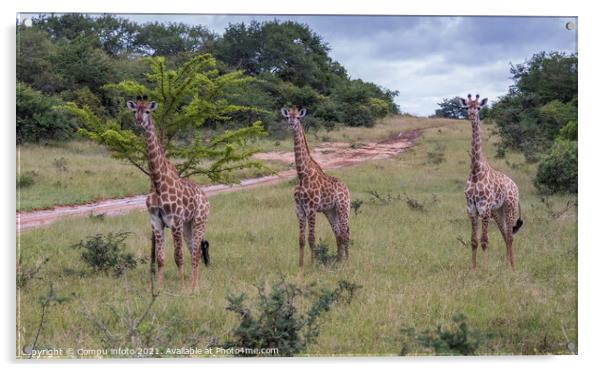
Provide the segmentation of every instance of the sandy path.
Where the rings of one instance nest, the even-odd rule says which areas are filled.
[[[406,132],[402,132],[387,140],[379,142],[368,143],[357,146],[352,146],[348,143],[340,142],[325,142],[312,150],[312,157],[325,169],[333,169],[357,164],[365,161],[392,158],[407,148],[413,146],[415,140],[420,134],[420,129]],[[17,233],[39,227],[48,225],[61,218],[72,216],[91,215],[111,215],[122,214],[135,209],[145,209],[146,194],[118,199],[110,199],[87,204],[71,206],[58,206],[50,209],[27,212],[16,212]],[[273,184],[296,176],[296,171],[292,168],[273,175],[244,180],[234,185],[211,185],[204,187],[204,191],[210,196],[220,193],[237,191],[259,186]],[[277,160],[292,164],[294,160],[294,152],[280,151],[254,154],[254,157],[261,160]]]

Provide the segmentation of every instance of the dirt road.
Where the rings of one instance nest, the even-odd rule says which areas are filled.
[[[333,169],[357,164],[365,161],[391,158],[397,155],[405,149],[412,146],[415,140],[420,134],[420,129],[406,132],[402,132],[384,141],[353,146],[344,142],[324,142],[312,150],[312,157],[325,169]],[[145,194],[131,197],[116,199],[110,199],[87,204],[71,206],[58,206],[50,209],[27,212],[17,212],[17,233],[42,226],[48,225],[61,218],[72,216],[91,215],[111,215],[122,214],[135,209],[145,209]],[[244,180],[234,185],[211,185],[204,187],[205,192],[210,196],[220,193],[237,191],[263,185],[273,184],[296,176],[296,172],[293,168],[278,173],[274,175]],[[294,152],[278,151],[254,154],[254,157],[261,160],[278,160],[290,164],[294,163]]]

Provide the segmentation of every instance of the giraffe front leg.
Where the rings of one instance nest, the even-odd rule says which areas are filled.
[[[471,250],[472,250],[471,269],[472,271],[476,271],[476,257],[478,245],[478,216],[475,214],[470,214],[469,216],[471,224]]]
[[[182,223],[178,221],[174,221],[172,228],[171,226],[174,246],[174,259],[177,267],[180,286],[182,289],[184,285],[184,277],[183,266],[184,262],[182,249],[183,237],[183,227]]]
[[[151,280],[156,279],[158,288],[162,288],[163,283],[165,255],[164,246],[164,226],[159,214],[151,214],[151,226],[153,238],[151,244]],[[155,273],[155,260],[157,264],[157,270]]]
[[[482,215],[482,228],[481,245],[483,252],[483,262],[485,270],[489,269],[488,268],[488,226],[490,221],[491,215],[491,211],[488,211]]]

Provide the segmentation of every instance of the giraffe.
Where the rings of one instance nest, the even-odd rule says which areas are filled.
[[[471,225],[472,271],[476,270],[476,257],[478,245],[478,218],[481,217],[482,227],[481,243],[485,269],[488,264],[488,226],[492,216],[499,228],[506,245],[506,258],[512,268],[514,268],[514,257],[512,247],[513,235],[517,233],[522,225],[521,212],[519,200],[519,191],[516,183],[503,173],[492,168],[486,160],[481,145],[479,109],[487,103],[487,97],[479,102],[479,94],[474,101],[469,93],[468,100],[461,98],[461,103],[467,110],[472,126],[472,141],[470,170],[465,189],[465,194],[467,202],[467,210]]]
[[[165,256],[164,241],[164,227],[171,228],[174,245],[174,256],[177,267],[181,287],[184,282],[182,244],[182,236],[185,239],[192,258],[192,274],[190,278],[190,286],[192,290],[196,290],[199,262],[201,255],[205,265],[209,265],[209,243],[203,239],[208,216],[209,206],[208,199],[201,187],[187,179],[180,177],[174,165],[166,158],[165,153],[157,136],[151,113],[158,107],[156,101],[148,102],[147,96],[138,96],[136,102],[128,101],[127,106],[135,115],[135,122],[144,129],[144,137],[149,167],[151,183],[150,191],[146,199],[146,205],[149,212],[152,232],[151,237],[151,277],[157,276],[157,285],[162,288]],[[154,271],[156,261],[158,270]]]
[[[325,214],[336,237],[337,249],[337,262],[344,258],[348,260],[350,196],[348,188],[337,178],[326,175],[319,165],[311,156],[300,119],[304,117],[307,109],[294,107],[281,109],[281,113],[288,121],[289,126],[293,133],[295,161],[299,182],[294,189],[294,198],[296,205],[296,213],[299,224],[299,267],[303,270],[306,222],[309,228],[308,240],[311,251],[311,264],[315,257],[315,227],[316,215],[319,211]]]

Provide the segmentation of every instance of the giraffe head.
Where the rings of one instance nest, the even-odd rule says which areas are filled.
[[[281,114],[287,119],[290,129],[297,130],[300,126],[300,119],[306,115],[306,110],[307,109],[303,108],[299,110],[295,105],[289,108],[281,108]]]
[[[137,96],[135,101],[127,101],[127,106],[130,110],[134,112],[136,124],[141,126],[146,129],[150,122],[151,112],[157,108],[157,103],[154,101],[149,102],[148,98],[145,94],[144,96]]]
[[[489,99],[485,98],[479,101],[479,94],[476,95],[476,99],[472,100],[471,95],[472,94],[468,94],[468,100],[464,99],[465,98],[460,98],[462,106],[468,110],[468,116],[471,121],[475,121],[479,114],[481,107],[486,105],[488,100]]]

